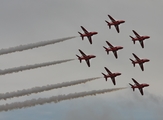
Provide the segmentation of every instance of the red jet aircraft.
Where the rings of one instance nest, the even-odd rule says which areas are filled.
[[[105,67],[104,67],[108,74],[107,75],[103,73],[101,74],[103,74],[106,81],[108,80],[106,79],[110,77],[114,85],[116,85],[115,77],[121,75],[121,73],[113,73],[108,69]]]
[[[111,22],[109,22],[105,20],[106,24],[107,23],[109,27],[110,30],[111,28],[111,26],[114,25],[118,33],[121,32],[119,30],[119,26],[120,24],[126,22],[123,20],[116,20],[109,15],[108,16],[111,20]]]
[[[148,39],[151,37],[149,36],[140,36],[136,31],[132,30],[136,37],[135,38],[131,36],[129,37],[131,37],[134,44],[135,44],[135,41],[139,41],[140,44],[143,49],[144,47],[144,45],[143,40]]]
[[[106,52],[107,52],[108,55],[110,50],[111,51],[112,51],[116,59],[117,57],[118,59],[117,51],[121,49],[123,49],[123,47],[121,46],[114,46],[110,43],[107,41],[106,42],[110,48],[105,48],[107,47],[103,46],[104,47]]]
[[[140,84],[133,78],[132,79],[135,84],[135,85],[130,84],[130,83],[128,84],[132,86],[131,87],[133,90],[134,92],[135,88],[138,88],[142,96],[144,93],[143,92],[143,88],[146,87],[150,86],[148,85],[150,84],[144,84],[146,83]]]
[[[79,52],[83,55],[81,57],[77,55],[76,55],[78,58],[81,64],[82,60],[85,60],[88,66],[89,67],[90,67],[90,63],[89,59],[97,57],[94,55],[87,55],[82,51],[79,49]]]
[[[148,59],[141,59],[138,57],[133,53],[132,53],[136,60],[135,61],[131,59],[129,60],[131,60],[134,67],[135,67],[135,64],[139,64],[140,67],[143,72],[144,70],[144,68],[143,63],[151,61]]]
[[[86,37],[87,37],[90,43],[91,44],[92,44],[92,40],[91,36],[96,35],[94,34],[98,34],[98,32],[88,32],[82,25],[81,27],[84,32],[84,34],[83,34],[79,32],[78,32],[82,38],[83,41],[85,36]]]

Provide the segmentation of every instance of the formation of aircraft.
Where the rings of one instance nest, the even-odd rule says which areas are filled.
[[[139,84],[133,77],[132,79],[135,84],[136,85],[132,85],[130,82],[129,84],[133,90],[134,92],[135,88],[138,88],[142,96],[144,94],[143,89],[144,87],[148,87],[149,85],[150,84],[142,83],[144,84]]]
[[[92,38],[90,38],[94,35],[98,34],[98,32],[88,32],[82,25],[81,27],[84,32],[84,34],[83,34],[79,32],[78,32],[80,35],[83,41],[85,36],[86,37],[87,37],[91,45],[92,43]]]
[[[111,26],[114,26],[118,34],[119,32],[120,34],[119,25],[126,22],[123,20],[115,20],[112,16],[108,15],[109,19],[110,17],[111,22],[105,21],[111,30]],[[110,50],[111,51],[112,51],[116,59],[118,58],[117,51],[123,49],[123,47],[121,46],[113,46],[110,42],[106,41],[106,42],[109,47],[107,47],[103,46],[108,55]],[[134,44],[135,44],[136,41],[140,41],[139,42],[142,48],[144,48],[144,43],[143,41],[150,38],[150,36],[142,36],[138,34],[135,30],[132,30],[136,37],[129,36],[131,37]],[[143,72],[144,70],[144,68],[143,63],[151,61],[148,59],[141,59],[136,55],[133,53],[132,53],[135,58],[135,60],[130,59],[134,67],[135,67],[135,64],[139,64],[140,67]],[[87,37],[91,45],[92,43],[92,36],[98,34],[98,32],[88,32],[82,25],[81,27],[84,32],[83,34],[79,32],[78,32],[83,41],[85,36],[86,37]],[[89,68],[90,66],[90,62],[89,60],[96,57],[95,55],[87,55],[82,51],[79,48],[79,52],[83,55],[81,56],[76,55],[81,63],[83,59],[84,60],[85,60]],[[122,74],[120,73],[112,73],[108,68],[104,67],[107,72],[107,74],[102,73],[106,81],[107,81],[107,78],[111,78],[112,81],[115,86],[116,84],[115,77],[116,77]],[[138,88],[142,96],[144,94],[143,92],[143,88],[149,86],[149,84],[139,84],[133,77],[132,79],[135,84],[133,85],[129,83],[134,92],[135,88]]]
[[[135,38],[131,36],[129,37],[131,37],[134,44],[135,44],[135,41],[139,41],[140,44],[143,49],[144,47],[144,42],[142,42],[146,39],[149,39],[151,37],[149,36],[140,36],[136,31],[132,30],[136,37]]]
[[[82,56],[75,55],[78,57],[78,58],[81,64],[82,60],[85,60],[89,68],[90,66],[90,61],[89,60],[96,57],[95,55],[87,55],[82,51],[79,49],[79,53],[80,52]]]
[[[107,16],[110,18],[111,22],[109,22],[105,20],[105,21],[109,27],[110,30],[112,25],[115,26],[117,32],[119,33],[120,32],[119,27],[120,23],[121,24],[126,22],[123,20],[116,20],[112,17],[109,15]]]
[[[111,78],[112,81],[115,86],[116,84],[115,77],[121,75],[121,73],[113,73],[108,69],[105,67],[104,67],[108,74],[107,75],[103,73],[101,74],[103,74],[106,81],[107,81],[107,78]]]
[[[123,47],[121,46],[114,46],[110,43],[107,41],[105,42],[108,44],[109,48],[107,48],[104,46],[102,47],[104,47],[106,52],[107,52],[108,55],[110,50],[111,51],[112,51],[116,59],[117,57],[118,59],[117,51],[121,49],[123,49]]]
[[[135,67],[135,64],[139,64],[140,67],[143,72],[144,70],[144,66],[142,65],[146,62],[149,62],[151,60],[147,59],[141,59],[133,53],[132,53],[136,60],[135,61],[131,59],[129,60],[131,60],[134,67]]]

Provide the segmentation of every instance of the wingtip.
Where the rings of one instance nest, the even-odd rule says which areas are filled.
[[[110,17],[109,13],[108,16],[109,17]]]
[[[132,79],[133,81],[137,81],[133,78]]]

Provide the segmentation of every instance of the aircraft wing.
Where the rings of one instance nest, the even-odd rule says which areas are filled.
[[[134,53],[132,53],[136,60],[140,60],[139,56],[138,58]]]
[[[111,79],[114,85],[116,85],[115,77],[111,77]]]
[[[132,30],[134,34],[135,34],[138,39],[140,36],[136,31]]]
[[[104,67],[108,74],[112,74],[112,72],[108,69],[105,67]]]
[[[79,49],[79,52],[83,55],[81,56],[86,56],[86,54],[82,51]]]
[[[142,87],[141,89],[140,87],[139,90],[142,96],[144,94],[143,91]]]
[[[142,48],[144,48],[144,44],[143,41],[139,41]]]
[[[113,51],[114,56],[117,58],[118,58],[117,51]]]
[[[144,68],[143,63],[139,63],[139,65],[142,71],[144,71]]]
[[[139,85],[139,83],[133,78],[132,77],[133,82],[137,85]]]
[[[112,20],[110,21],[115,22],[115,19],[113,18],[109,15],[107,16]]]
[[[118,33],[119,33],[119,26],[117,25],[115,25],[115,27]]]
[[[89,68],[90,66],[90,61],[89,60],[85,60],[88,66]]]
[[[115,47],[107,41],[105,42],[109,45],[108,46],[112,48],[113,47]]]
[[[92,44],[92,40],[91,36],[87,36],[88,40],[89,40],[90,44]]]
[[[82,29],[87,35],[88,31],[82,26],[81,27]]]

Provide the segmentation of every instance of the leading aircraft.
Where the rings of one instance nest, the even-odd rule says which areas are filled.
[[[115,77],[121,75],[121,73],[113,73],[108,69],[105,67],[104,67],[108,74],[107,75],[103,73],[101,74],[103,74],[106,81],[108,80],[106,79],[110,77],[114,85],[116,85]]]
[[[151,37],[149,36],[140,36],[136,31],[132,30],[136,37],[135,38],[131,36],[129,37],[131,37],[134,44],[135,44],[135,41],[139,41],[140,44],[143,49],[144,47],[144,42],[142,42],[146,39],[149,39]]]
[[[114,25],[118,33],[120,32],[119,27],[120,23],[121,24],[126,22],[123,20],[116,20],[112,17],[109,15],[107,16],[110,18],[111,22],[106,21],[105,19],[105,21],[108,25],[110,30],[111,28],[111,26]]]
[[[135,67],[135,64],[139,64],[140,67],[143,72],[144,70],[144,68],[143,63],[151,61],[148,59],[141,59],[133,53],[132,53],[136,60],[135,61],[131,59],[130,59],[134,67]]]
[[[108,55],[110,50],[111,51],[112,51],[116,59],[118,58],[117,51],[121,49],[123,49],[123,47],[121,46],[114,46],[110,43],[107,41],[106,42],[110,48],[105,48],[107,47],[103,46],[104,47],[106,52],[107,52]]]
[[[83,55],[81,56],[76,55],[78,58],[81,64],[82,60],[85,60],[89,68],[90,66],[90,61],[88,61],[92,58],[95,58],[97,56],[93,55],[87,55],[82,51],[79,49],[79,52]]]
[[[132,79],[135,84],[135,85],[130,84],[129,82],[129,84],[133,90],[134,92],[135,88],[138,88],[142,96],[144,93],[143,92],[143,88],[146,87],[150,86],[148,85],[150,84],[142,83],[144,84],[139,84],[133,77]]]
[[[88,32],[82,25],[81,27],[84,32],[84,34],[80,33],[81,32],[78,32],[82,38],[83,41],[85,36],[86,37],[87,37],[90,43],[91,44],[92,44],[92,40],[91,36],[98,34],[98,32]]]

